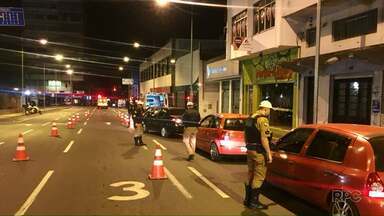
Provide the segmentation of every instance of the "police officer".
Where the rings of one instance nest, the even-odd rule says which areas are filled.
[[[272,163],[272,157],[269,144],[271,138],[271,134],[268,117],[272,108],[272,104],[269,101],[265,100],[260,103],[259,108],[256,113],[253,114],[247,119],[245,127],[245,135],[247,151],[248,177],[248,186],[246,183],[245,188],[246,194],[245,196],[244,205],[252,209],[266,209],[269,207],[259,201],[260,189],[265,179],[267,170],[266,163]]]
[[[137,104],[134,110],[133,109],[132,117],[134,124],[135,129],[134,134],[134,138],[135,144],[136,146],[145,145],[142,140],[143,132],[142,124],[143,116],[144,112],[143,103],[142,101],[137,101]]]
[[[200,116],[199,112],[195,109],[194,108],[194,103],[190,101],[187,104],[187,109],[184,114],[183,113],[182,119],[184,126],[184,128],[183,141],[186,146],[188,154],[188,159],[186,160],[190,161],[194,159],[194,157],[196,146],[196,140],[197,128],[199,124],[200,120]]]

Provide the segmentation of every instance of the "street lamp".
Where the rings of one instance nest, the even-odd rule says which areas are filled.
[[[61,54],[56,54],[58,55],[54,55],[56,56],[54,57],[56,61],[57,61],[61,62],[64,58],[65,57]]]
[[[123,61],[127,63],[128,61],[129,63],[130,58],[129,57],[125,57],[124,56]]]
[[[138,42],[134,42],[133,46],[136,48],[139,48],[141,46]]]
[[[164,7],[171,1],[169,0],[156,0],[156,2],[160,7]]]
[[[124,67],[120,66],[119,65],[119,69],[118,67],[119,71],[123,71],[124,69]]]
[[[71,75],[75,72],[71,69],[69,69],[65,72],[69,75]]]
[[[176,62],[176,60],[175,59],[171,59],[170,62],[171,64],[175,64]]]
[[[47,45],[48,41],[49,40],[43,38],[39,40],[39,43],[42,45]]]
[[[70,64],[66,64],[66,66],[64,66],[68,69],[72,67],[71,66]]]

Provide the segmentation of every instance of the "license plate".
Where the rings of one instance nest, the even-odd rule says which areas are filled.
[[[241,147],[240,151],[241,149],[241,152],[246,152],[247,150],[247,148],[245,147]]]

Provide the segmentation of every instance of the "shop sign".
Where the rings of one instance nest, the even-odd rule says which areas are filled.
[[[167,93],[167,94],[171,93],[171,87],[156,87],[158,88],[153,88],[149,89],[152,91],[150,92],[163,93]]]
[[[289,69],[282,68],[278,68],[276,71],[257,71],[256,74],[256,78],[259,79],[264,79],[273,77],[277,80],[288,80],[293,79],[293,71]]]
[[[380,101],[378,100],[373,100],[372,103],[372,112],[375,113],[380,113],[381,109],[380,111]]]
[[[53,80],[49,80],[48,83],[48,87],[61,87],[62,82],[61,81]]]
[[[0,7],[0,26],[25,26],[24,13],[24,12],[23,8],[4,7]]]
[[[206,76],[207,80],[216,80],[221,79],[238,76],[239,74],[239,65],[238,61],[232,61],[220,60],[207,65]]]

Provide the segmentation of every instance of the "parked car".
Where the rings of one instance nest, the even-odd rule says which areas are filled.
[[[179,133],[183,133],[184,128],[182,122],[182,115],[186,110],[183,108],[148,108],[144,114],[143,122],[143,126],[144,132],[151,132],[149,131],[160,132],[161,137],[169,137],[175,134]]]
[[[362,125],[340,124],[325,124],[323,125],[311,125],[303,126],[294,130],[283,137],[276,144],[276,150],[273,154],[273,163],[269,165],[267,181],[276,186],[329,211],[331,215],[384,215],[384,144],[384,128]]]
[[[217,161],[221,159],[223,155],[245,155],[247,150],[244,140],[244,123],[248,116],[244,115],[236,114],[217,114],[215,115],[210,115],[206,117],[200,122],[200,126],[198,130],[196,142],[197,148],[210,154],[210,158],[214,161]]]

